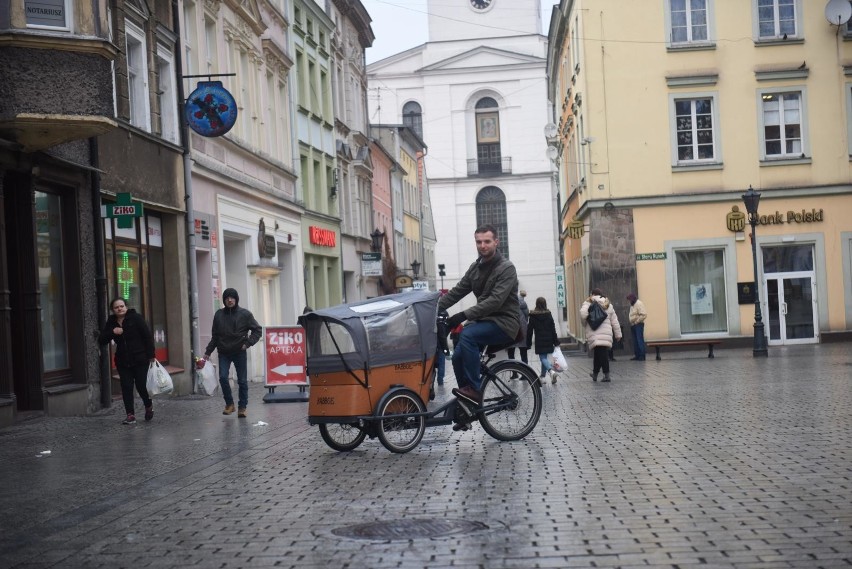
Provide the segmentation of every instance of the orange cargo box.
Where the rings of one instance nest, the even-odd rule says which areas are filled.
[[[416,392],[425,404],[428,400],[435,363],[435,357],[426,362],[426,372],[424,373],[423,362],[415,362],[395,364],[375,368],[370,371],[365,382],[365,372],[361,370],[353,371],[354,376],[347,372],[339,372],[310,375],[310,396],[308,413],[309,417],[340,417],[373,415],[375,406],[381,397],[394,385],[402,385]]]

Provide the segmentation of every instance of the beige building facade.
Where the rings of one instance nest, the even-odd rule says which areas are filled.
[[[563,0],[552,12],[547,79],[555,126],[548,141],[559,163],[559,185],[568,304],[577,308],[592,287],[601,287],[614,302],[627,333],[627,293],[636,292],[648,308],[645,339],[708,338],[750,341],[754,326],[752,234],[741,195],[751,186],[761,194],[756,231],[757,289],[770,347],[848,337],[852,322],[852,176],[850,139],[852,104],[852,46],[848,25],[835,25],[826,20],[824,4],[790,0],[715,1],[711,0],[599,1],[592,6],[582,0]],[[568,332],[582,340],[582,325],[575,311],[569,310]]]

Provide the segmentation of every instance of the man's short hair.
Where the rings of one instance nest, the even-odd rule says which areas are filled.
[[[494,226],[490,224],[484,224],[476,228],[475,233],[476,234],[491,232],[494,238],[495,239],[499,239],[498,232]]]

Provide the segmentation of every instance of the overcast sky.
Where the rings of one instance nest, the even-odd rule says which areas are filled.
[[[366,54],[367,63],[371,63],[427,42],[427,31],[426,0],[360,0],[372,18],[372,28],[376,38],[372,47],[367,49]],[[557,5],[559,0],[540,0],[543,20],[542,33],[547,34],[552,6]]]

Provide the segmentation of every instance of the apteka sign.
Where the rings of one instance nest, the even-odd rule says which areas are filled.
[[[267,387],[282,385],[307,385],[306,368],[305,329],[299,326],[269,326],[264,328],[265,348],[265,383]]]

